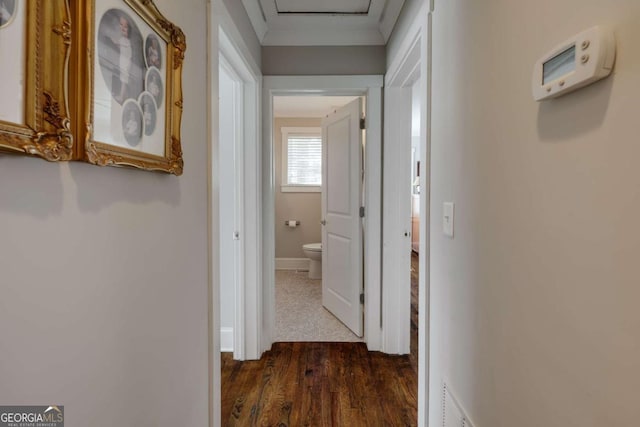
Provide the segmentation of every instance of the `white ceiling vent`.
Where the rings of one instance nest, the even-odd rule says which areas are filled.
[[[316,0],[275,0],[276,8],[279,14],[367,14],[371,6],[371,0],[326,0],[319,2]]]
[[[446,382],[443,383],[442,404],[442,427],[473,427],[473,425],[451,392]]]

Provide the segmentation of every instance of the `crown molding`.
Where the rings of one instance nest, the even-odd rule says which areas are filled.
[[[268,28],[265,14],[260,3],[260,0],[241,0],[246,10],[257,37],[261,43],[264,39],[266,34],[267,34]]]
[[[382,45],[386,44],[392,32],[405,0],[372,0],[368,15],[329,15],[279,14],[272,0],[242,0],[255,32],[262,45],[269,46],[300,46],[307,45],[312,46],[335,45]]]

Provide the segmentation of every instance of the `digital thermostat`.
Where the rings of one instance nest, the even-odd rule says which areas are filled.
[[[610,74],[614,66],[616,45],[614,36],[611,30],[601,26],[595,26],[573,37],[559,45],[541,58],[536,64],[534,68],[532,84],[533,96],[536,101],[540,101],[550,98],[555,98],[588,85],[606,77]]]

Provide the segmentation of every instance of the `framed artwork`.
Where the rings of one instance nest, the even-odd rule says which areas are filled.
[[[74,139],[72,135],[67,88],[71,40],[71,30],[69,0],[0,0],[0,76],[0,94],[6,102],[0,103],[0,151],[33,155],[52,161],[71,160],[75,155]]]
[[[82,159],[96,165],[127,166],[182,175],[183,163],[180,133],[182,109],[182,65],[186,48],[185,34],[163,16],[151,0],[91,0],[76,3],[78,18],[89,17],[79,32],[77,64],[79,86],[75,97],[78,101],[78,136],[82,142]]]

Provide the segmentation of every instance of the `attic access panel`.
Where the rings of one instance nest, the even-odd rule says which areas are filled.
[[[331,14],[354,15],[364,15],[368,14],[372,0],[325,0],[321,2],[314,0],[274,0],[278,14]]]

